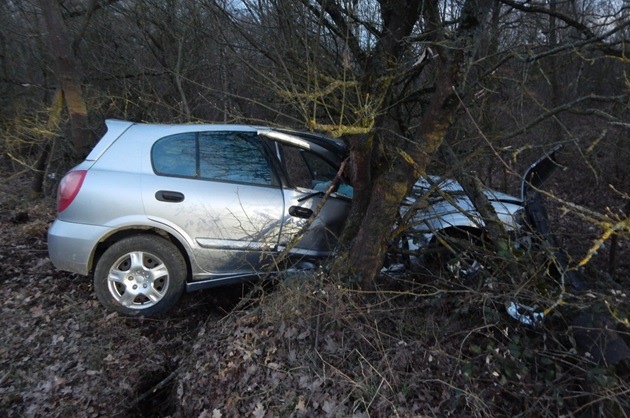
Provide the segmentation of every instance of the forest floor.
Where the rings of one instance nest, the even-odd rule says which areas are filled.
[[[0,189],[0,233],[3,238],[0,248],[0,417],[198,416],[202,417],[343,416],[426,416],[485,417],[508,416],[630,416],[630,374],[626,364],[604,366],[579,348],[572,332],[572,317],[599,309],[614,315],[610,324],[624,340],[629,341],[628,326],[622,322],[629,314],[628,276],[615,279],[597,272],[597,286],[583,295],[570,297],[550,311],[541,327],[528,327],[506,314],[505,305],[516,295],[541,307],[551,307],[558,299],[558,290],[549,285],[500,282],[491,276],[474,286],[457,286],[440,276],[383,276],[372,292],[353,290],[319,272],[309,280],[290,278],[260,289],[239,286],[187,294],[167,317],[159,319],[130,319],[106,312],[97,301],[89,278],[56,270],[47,257],[46,232],[54,217],[53,201],[43,200],[34,205],[19,197],[27,185],[15,182]]]

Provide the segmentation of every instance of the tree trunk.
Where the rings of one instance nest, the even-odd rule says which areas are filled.
[[[63,106],[63,95],[61,89],[56,89],[52,102],[48,112],[48,120],[46,126],[46,136],[44,139],[44,144],[34,168],[34,175],[31,184],[31,192],[30,196],[32,200],[40,198],[43,192],[43,186],[46,168],[47,163],[52,145],[59,123]]]
[[[72,42],[68,33],[57,1],[39,0],[39,4],[43,14],[45,26],[45,36],[48,43],[56,65],[57,75],[63,94],[69,115],[71,128],[71,141],[74,148],[74,152],[78,158],[84,158],[90,148],[90,134],[88,126],[88,112],[81,85],[81,77],[78,64],[72,48]]]
[[[348,257],[351,275],[365,288],[371,287],[372,281],[381,269],[388,248],[388,244],[393,226],[401,204],[409,189],[409,183],[404,172],[404,165],[400,164],[395,167],[389,172],[378,177],[370,195],[370,201]]]
[[[357,234],[367,209],[372,188],[371,167],[370,157],[372,153],[372,145],[374,141],[374,134],[366,135],[355,135],[348,138],[351,156],[350,161],[351,165],[347,174],[349,176],[354,189],[353,207],[339,241],[340,248],[345,249],[349,249]]]
[[[365,213],[346,259],[348,264],[341,267],[359,282],[361,287],[369,288],[382,267],[392,229],[399,211],[400,204],[412,186],[428,165],[431,155],[435,153],[441,144],[458,105],[455,89],[463,85],[470,60],[474,52],[476,39],[475,35],[489,9],[489,1],[468,0],[463,6],[460,25],[453,45],[453,51],[449,53],[446,48],[440,48],[439,57],[440,63],[437,72],[436,90],[432,98],[430,106],[424,114],[414,141],[410,141],[400,149],[396,155],[390,155],[393,164],[374,180]],[[351,156],[355,159],[366,157],[355,153]],[[388,100],[382,100],[383,105],[387,106]],[[344,263],[336,263],[338,267]]]

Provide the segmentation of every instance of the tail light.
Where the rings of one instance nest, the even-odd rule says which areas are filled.
[[[69,171],[62,179],[58,187],[57,204],[58,213],[64,211],[72,202],[77,195],[81,187],[87,172],[86,170]]]

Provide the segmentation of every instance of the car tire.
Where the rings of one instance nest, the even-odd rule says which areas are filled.
[[[166,239],[156,236],[143,235],[125,238],[117,242],[107,249],[97,263],[94,274],[94,282],[95,292],[99,300],[108,310],[117,312],[126,316],[154,316],[164,314],[176,304],[184,291],[187,274],[186,264],[178,248]]]

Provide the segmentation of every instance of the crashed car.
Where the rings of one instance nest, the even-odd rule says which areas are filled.
[[[485,223],[483,219],[459,183],[452,179],[435,176],[426,176],[419,179],[413,187],[409,196],[402,202],[401,211],[402,218],[413,210],[407,217],[406,231],[403,236],[404,244],[401,253],[418,258],[428,255],[434,258],[457,278],[466,281],[474,277],[484,268],[482,256],[474,253],[476,247],[482,244]],[[493,207],[499,220],[514,239],[514,246],[523,245],[518,241],[529,239],[530,235],[522,233],[527,226],[525,220],[524,199],[514,197],[504,193],[485,188],[484,194]],[[406,268],[410,267],[411,260],[406,258],[404,263]]]
[[[59,184],[57,216],[48,233],[48,247],[51,260],[58,269],[92,276],[97,297],[107,309],[129,316],[163,314],[175,304],[183,292],[246,281],[265,274],[272,264],[278,270],[312,268],[317,262],[331,255],[350,210],[352,199],[352,186],[342,183],[330,194],[321,209],[311,218],[348,153],[343,142],[316,135],[265,127],[226,125],[160,125],[108,120],[106,133],[84,160],[65,175]],[[419,179],[410,198],[414,199],[439,188],[455,199],[429,198],[430,205],[414,214],[415,238],[409,240],[416,248],[430,244],[438,232],[455,228],[483,228],[483,221],[456,182],[435,183],[436,178]],[[524,200],[488,190],[487,195],[507,230],[517,230]],[[296,233],[304,228],[296,241]]]

